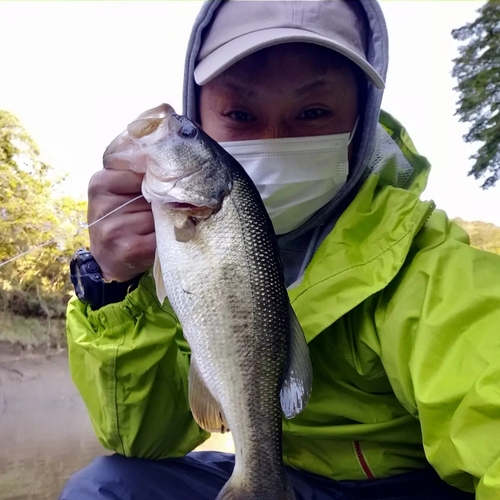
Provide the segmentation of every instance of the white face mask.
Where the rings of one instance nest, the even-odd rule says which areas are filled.
[[[307,137],[221,142],[221,146],[230,154],[236,158],[256,185],[272,221],[276,234],[285,234],[301,226],[318,210],[331,200],[346,182],[349,169],[348,160],[348,147],[354,135],[358,123],[357,119],[352,133]]]

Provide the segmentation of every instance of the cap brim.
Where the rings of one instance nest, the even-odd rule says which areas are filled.
[[[385,82],[376,70],[359,54],[343,44],[322,36],[303,30],[291,28],[274,28],[254,32],[243,35],[223,45],[207,56],[197,65],[194,71],[194,78],[197,84],[201,86],[212,80],[238,61],[255,52],[264,48],[283,43],[296,42],[304,42],[317,44],[331,49],[345,56],[361,68],[376,88],[385,89]]]

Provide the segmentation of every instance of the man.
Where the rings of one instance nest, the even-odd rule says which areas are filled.
[[[429,172],[428,162],[416,152],[402,125],[380,109],[387,66],[387,34],[381,10],[375,1],[206,2],[195,24],[187,56],[183,111],[239,160],[258,186],[278,235],[290,297],[309,344],[314,374],[312,397],[303,413],[284,424],[284,459],[298,499],[466,499],[488,500],[500,497],[500,339],[500,257],[470,248],[467,235],[431,203],[419,200]],[[118,281],[96,289],[88,286],[81,300],[71,299],[68,309],[68,339],[72,376],[86,404],[99,440],[117,455],[98,459],[70,479],[60,499],[214,499],[232,472],[232,455],[189,453],[209,436],[194,423],[187,400],[188,347],[169,304],[158,304],[150,271],[156,247],[149,204],[138,200],[90,229],[92,255],[76,255],[74,267],[99,264],[103,279]],[[89,187],[89,220],[94,220],[140,194],[141,177],[135,173],[104,170],[94,176]]]

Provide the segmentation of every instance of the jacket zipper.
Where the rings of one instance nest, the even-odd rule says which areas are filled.
[[[437,208],[433,200],[426,202],[427,206],[425,213],[425,216],[421,222],[417,231],[415,234],[419,232],[425,225],[428,221],[435,210]]]
[[[361,467],[368,479],[373,479],[376,477],[375,476],[369,466],[365,456],[362,450],[361,443],[358,441],[354,441],[353,444],[356,456]]]

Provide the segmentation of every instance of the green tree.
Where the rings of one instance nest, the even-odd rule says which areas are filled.
[[[486,251],[498,254],[500,254],[500,227],[495,226],[494,224],[478,221],[465,221],[459,218],[454,221],[461,226],[469,235],[471,246]]]
[[[459,47],[459,56],[453,60],[454,66],[452,73],[459,85],[455,88],[459,93],[459,97],[457,113],[461,121],[470,124],[469,132],[464,136],[464,140],[469,143],[477,142],[482,144],[472,157],[474,164],[469,173],[477,179],[485,179],[481,188],[486,189],[495,185],[500,178],[500,0],[489,0],[477,10],[479,15],[476,20],[452,31],[452,35],[455,40],[465,43]]]
[[[53,194],[54,188],[62,180],[57,178],[52,168],[41,160],[37,146],[16,117],[9,112],[0,110],[0,263],[36,247],[39,248],[0,268],[0,288],[10,293],[19,292],[30,295],[39,304],[48,299],[64,304],[72,290],[68,275],[68,262],[75,248],[88,245],[87,232],[76,233],[86,220],[86,203],[66,197],[55,198]]]

